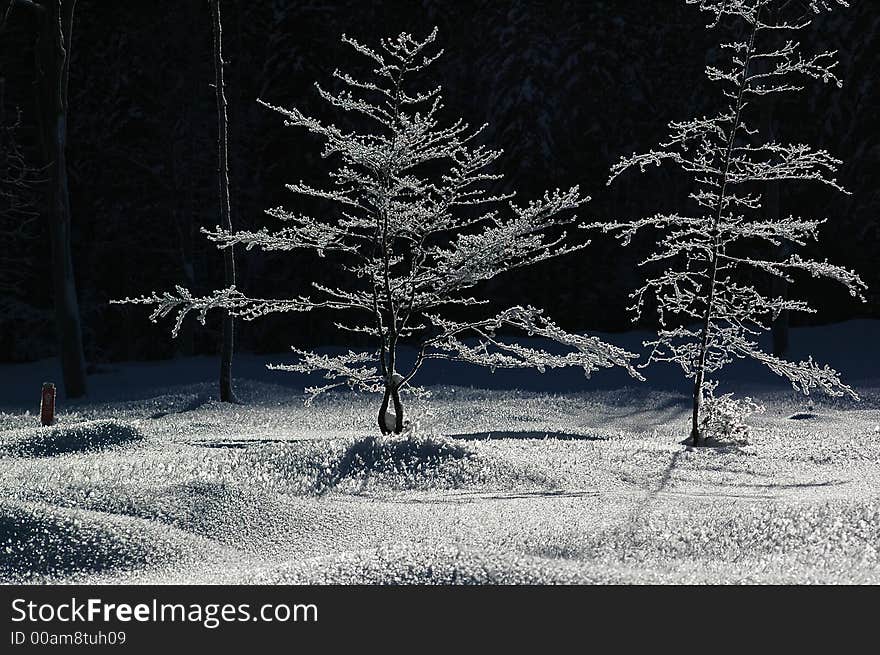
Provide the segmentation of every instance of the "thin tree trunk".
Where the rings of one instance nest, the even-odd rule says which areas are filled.
[[[709,288],[701,335],[700,345],[694,383],[691,440],[694,446],[699,445],[701,438],[699,421],[703,398],[702,393],[705,376],[705,368],[708,346],[708,339],[715,293],[719,253],[719,226],[724,209],[729,178],[729,169],[744,102],[744,95],[751,57],[754,47],[757,30],[757,25],[760,14],[760,10],[752,29],[748,49],[743,62],[743,71],[738,94],[734,119],[728,141],[723,169],[723,176],[718,198],[718,206],[713,220],[712,231],[713,244],[709,275]]]
[[[785,355],[789,342],[789,310],[783,309],[773,320],[771,325],[772,345],[773,354],[780,357]],[[771,221],[778,220],[780,213],[780,186],[778,181],[773,180],[766,183],[763,205],[763,209],[766,220]],[[786,298],[788,294],[788,282],[782,277],[774,276],[771,281],[771,296]],[[792,251],[790,242],[784,240],[778,247],[780,258],[785,261]],[[765,124],[772,130],[773,100],[768,98],[765,119]]]
[[[386,385],[378,416],[378,423],[380,431],[383,435],[392,433],[399,434],[403,431],[404,423],[404,410],[396,381],[389,381]],[[394,428],[389,428],[387,418],[389,408],[389,404],[393,405],[395,418]]]
[[[85,396],[87,390],[85,358],[83,349],[81,323],[76,290],[71,248],[71,216],[66,157],[68,110],[68,85],[73,17],[76,0],[48,0],[40,5],[42,9],[39,13],[40,28],[35,50],[36,86],[38,111],[40,118],[42,148],[48,171],[48,231],[51,253],[52,283],[56,328],[65,394],[69,399]]]
[[[230,135],[229,139],[231,176],[231,205],[240,227],[242,227],[242,219],[245,214],[242,207],[243,203],[243,187],[242,144],[243,107],[242,86],[242,63],[244,56],[242,26],[242,0],[232,0],[232,40],[234,61],[231,66],[230,77],[231,88],[230,107]],[[244,262],[238,261],[240,268]],[[230,23],[227,19],[227,30]]]
[[[778,316],[774,318],[771,325],[772,345],[772,353],[777,356],[784,356],[788,348],[789,336],[789,310],[782,310]],[[763,196],[762,207],[765,219],[769,221],[775,221],[779,219],[780,213],[780,185],[778,180],[771,180],[766,183]],[[774,113],[776,103],[772,94],[763,99],[762,108],[762,126],[771,142],[775,140],[776,134]],[[771,282],[771,296],[787,298],[788,290],[788,283],[783,277],[773,276]],[[786,260],[792,251],[790,242],[784,240],[778,248],[782,260]],[[777,42],[781,39],[777,36]]]
[[[395,411],[395,418],[396,416],[394,431],[395,434],[399,434],[403,431],[404,419],[404,409],[400,398],[398,385],[395,380],[392,384],[391,396]]]
[[[390,398],[390,388],[386,385],[383,396],[378,415],[378,424],[381,434],[385,435],[391,432],[388,428],[386,419]]]
[[[224,85],[222,50],[222,28],[220,12],[220,0],[212,0],[215,79],[215,90],[218,118],[218,168],[221,224],[224,229],[232,231],[228,171],[228,144],[227,109]],[[234,346],[234,319],[227,311],[223,316],[220,371],[220,400],[226,402],[237,402],[232,385],[232,361]],[[229,287],[235,285],[235,267],[233,246],[224,249],[224,265],[225,285]]]

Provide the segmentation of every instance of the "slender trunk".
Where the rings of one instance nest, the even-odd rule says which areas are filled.
[[[728,140],[723,167],[723,175],[719,193],[717,210],[714,216],[711,234],[713,240],[710,266],[708,295],[704,315],[693,392],[692,428],[690,437],[694,446],[699,445],[701,438],[699,423],[700,412],[702,405],[702,391],[705,378],[705,366],[708,347],[708,340],[716,286],[719,252],[719,227],[725,204],[729,178],[730,165],[734,146],[741,119],[750,61],[754,49],[758,20],[760,16],[760,11],[752,28],[748,49],[743,62],[742,75],[738,92],[734,118]]]
[[[771,325],[772,345],[772,353],[777,356],[784,356],[788,348],[789,334],[789,310],[782,310],[779,315],[774,318]],[[766,182],[762,205],[765,220],[774,221],[779,220],[780,212],[780,185],[778,179]],[[770,141],[775,141],[775,124],[774,117],[775,101],[771,95],[764,99],[762,107],[762,125]],[[782,277],[774,276],[771,281],[771,296],[787,298],[788,290],[788,282]],[[781,259],[785,261],[791,253],[791,244],[786,240],[779,247]]]
[[[220,0],[212,0],[215,79],[215,90],[218,118],[218,168],[221,224],[224,229],[232,231],[228,171],[228,144],[227,109],[224,85],[222,51],[222,28],[220,12]],[[232,361],[234,346],[234,320],[228,311],[223,314],[220,372],[220,400],[226,402],[237,402],[232,386]],[[229,287],[235,285],[235,267],[233,246],[224,249],[224,267],[225,285]]]
[[[773,321],[771,325],[772,345],[772,350],[773,354],[779,357],[783,357],[787,352],[789,345],[789,336],[790,314],[789,310],[783,309]],[[772,282],[773,288],[773,295],[778,297],[787,298],[788,292],[788,285],[787,281],[781,278],[774,278]],[[791,253],[791,245],[787,243],[782,243],[779,248],[782,260],[787,259]]]
[[[48,170],[48,233],[50,242],[54,311],[65,395],[69,398],[83,397],[87,392],[85,359],[71,248],[71,216],[66,157],[68,108],[67,93],[75,0],[52,0],[41,5],[39,34],[35,50],[37,104],[40,120],[42,149]]]
[[[396,382],[392,382],[391,396],[395,411],[395,418],[396,416],[394,431],[395,434],[399,434],[403,432],[404,418],[404,411],[399,392],[399,387]]]
[[[244,57],[242,20],[242,0],[234,0],[231,6],[232,10],[233,34],[232,39],[234,60],[230,73],[231,92],[230,103],[230,134],[229,138],[231,177],[231,205],[240,227],[245,214],[243,207],[243,190],[249,187],[243,182],[242,149],[242,140],[241,136],[243,121],[242,62]],[[246,262],[238,261],[240,267]]]
[[[388,434],[392,431],[389,430],[386,418],[391,394],[389,386],[386,386],[384,391],[382,403],[381,403],[378,415],[378,424],[381,434],[384,435]]]
[[[402,433],[404,426],[404,410],[399,391],[399,384],[395,378],[386,384],[382,401],[378,415],[378,423],[381,434],[385,435],[391,433],[398,434]],[[389,404],[393,406],[395,416],[393,427],[389,426],[388,416]]]

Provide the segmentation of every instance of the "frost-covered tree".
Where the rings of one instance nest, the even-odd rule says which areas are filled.
[[[348,284],[334,288],[315,281],[316,298],[266,299],[248,297],[233,286],[205,297],[194,297],[185,289],[121,301],[154,305],[153,320],[176,312],[175,334],[188,313],[195,310],[203,320],[208,309],[221,308],[248,321],[270,313],[327,309],[342,313],[336,328],[365,335],[376,345],[374,351],[321,354],[293,348],[300,361],[270,368],[306,373],[323,372],[328,384],[307,389],[310,398],[339,386],[383,394],[377,421],[381,433],[400,433],[405,426],[401,391],[417,391],[411,382],[427,359],[448,359],[494,368],[535,368],[580,367],[588,374],[601,367],[622,366],[639,378],[629,362],[636,356],[593,337],[567,333],[534,307],[513,306],[495,315],[473,317],[474,310],[486,302],[471,295],[476,286],[505,272],[575,251],[585,244],[571,244],[563,226],[576,220],[572,211],[588,200],[576,188],[546,192],[542,198],[520,207],[490,189],[500,176],[489,171],[501,152],[476,143],[482,128],[471,129],[464,121],[443,122],[441,88],[417,88],[426,68],[443,53],[433,47],[437,29],[422,41],[404,33],[374,49],[343,35],[342,40],[369,61],[372,74],[365,79],[335,70],[341,91],[316,87],[322,99],[358,126],[351,130],[324,123],[297,110],[266,106],[284,115],[286,125],[305,129],[324,141],[323,156],[333,163],[328,187],[317,188],[301,182],[287,186],[294,193],[327,202],[332,209],[317,217],[277,207],[266,212],[283,223],[282,229],[232,232],[218,227],[204,232],[223,250],[237,244],[269,251],[315,250],[320,256],[330,252],[347,276]],[[499,333],[512,329],[556,342],[558,352],[511,341]],[[408,344],[416,355],[402,363],[399,348]]]
[[[38,327],[47,317],[29,301],[25,290],[28,280],[34,273],[28,250],[39,237],[37,198],[38,186],[42,181],[41,172],[29,163],[18,139],[21,120],[18,111],[14,112],[14,117],[10,118],[5,110],[4,86],[6,81],[0,76],[0,250],[3,254],[0,264],[0,331],[7,325],[18,324],[27,327],[19,340],[22,352],[28,338],[24,336],[28,331],[36,333]]]
[[[608,223],[602,229],[618,236],[626,246],[638,231],[651,229],[658,233],[656,248],[643,264],[659,265],[661,271],[632,294],[635,319],[639,318],[649,302],[656,304],[660,326],[656,340],[644,344],[653,348],[646,364],[659,361],[676,362],[694,382],[691,438],[696,446],[702,438],[700,413],[703,396],[712,383],[706,378],[737,358],[751,358],[763,364],[806,394],[816,388],[834,396],[857,396],[830,367],[817,365],[812,358],[794,363],[762,351],[756,339],[782,311],[815,311],[804,301],[771,296],[757,282],[764,274],[791,282],[797,273],[839,281],[853,296],[860,297],[865,286],[856,273],[824,261],[807,260],[796,253],[780,256],[782,242],[799,247],[817,238],[822,220],[795,217],[769,218],[763,213],[761,192],[769,182],[792,180],[823,184],[837,191],[845,192],[834,176],[841,162],[826,151],[802,144],[788,144],[769,139],[752,122],[751,111],[764,99],[798,91],[810,80],[843,85],[835,74],[835,52],[805,53],[795,38],[819,14],[847,4],[842,0],[685,0],[711,15],[710,29],[731,23],[743,29],[745,37],[720,45],[726,63],[706,67],[707,77],[720,86],[726,105],[717,115],[670,123],[668,139],[656,150],[625,157],[612,167],[608,184],[627,170],[671,163],[693,177],[692,210],[664,213],[633,221]]]

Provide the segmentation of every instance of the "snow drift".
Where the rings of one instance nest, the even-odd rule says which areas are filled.
[[[207,548],[200,548],[192,536],[167,527],[127,517],[27,503],[2,502],[0,506],[0,542],[3,552],[0,562],[0,583],[26,582],[49,582],[60,579],[72,581],[96,574],[164,567],[170,562],[181,562],[206,553]]]
[[[69,425],[58,425],[49,427],[13,430],[0,437],[0,455],[27,457],[49,457],[65,453],[92,451],[140,440],[144,437],[135,425],[114,420],[80,422]]]

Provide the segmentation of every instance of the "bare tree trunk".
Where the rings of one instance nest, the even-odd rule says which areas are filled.
[[[788,349],[789,335],[789,310],[782,310],[778,316],[774,318],[771,325],[772,345],[772,354],[782,357]],[[771,180],[766,183],[764,191],[762,205],[765,219],[769,221],[775,221],[779,219],[780,213],[780,185],[778,180]],[[771,142],[775,141],[776,133],[774,116],[776,103],[773,95],[771,94],[762,99],[762,126]],[[786,297],[788,293],[788,283],[783,277],[773,276],[771,282],[771,295],[775,297]],[[778,247],[782,260],[787,259],[792,251],[790,242],[784,240]],[[782,41],[777,35],[776,41]]]
[[[391,432],[388,427],[386,418],[390,399],[390,388],[386,385],[383,396],[378,415],[378,424],[381,434],[385,435]]]
[[[772,345],[772,353],[780,357],[785,355],[789,344],[789,310],[784,309],[773,320],[771,325]],[[767,182],[764,196],[763,207],[766,220],[773,221],[778,220],[780,213],[780,195],[779,182],[774,180]],[[771,296],[785,298],[788,294],[788,283],[783,277],[773,276],[771,283]],[[786,260],[792,251],[790,242],[784,240],[778,247],[780,259]],[[769,117],[765,118],[767,124],[772,124],[772,100],[768,100],[768,109]]]
[[[729,177],[730,164],[737,132],[739,128],[744,104],[744,92],[757,31],[757,19],[753,25],[747,51],[744,58],[742,76],[736,104],[735,114],[728,141],[718,199],[717,211],[714,216],[712,228],[713,247],[709,267],[709,288],[701,334],[700,348],[697,356],[693,397],[691,440],[693,446],[699,445],[702,437],[699,427],[699,421],[703,398],[703,386],[705,378],[705,369],[708,347],[708,341],[712,315],[718,268],[719,246],[719,226],[724,209]]]
[[[71,216],[66,158],[68,106],[67,94],[71,48],[72,26],[76,0],[45,0],[40,6],[39,16],[40,26],[35,52],[37,102],[40,118],[41,140],[49,177],[48,210],[48,231],[51,249],[53,294],[56,326],[65,395],[69,398],[83,397],[87,392],[85,360],[71,249]]]
[[[399,434],[403,431],[404,419],[404,411],[399,392],[399,387],[396,381],[392,382],[391,396],[395,412],[395,422],[394,433]]]
[[[231,93],[229,110],[231,120],[229,137],[231,177],[231,205],[237,219],[238,224],[241,228],[244,214],[242,207],[243,200],[242,173],[244,169],[242,165],[242,127],[243,123],[242,70],[243,51],[242,8],[242,0],[234,0],[231,4],[232,12],[232,42],[234,57],[230,72]],[[229,20],[227,20],[227,31],[229,28]]]
[[[392,433],[399,434],[403,431],[404,425],[404,410],[399,392],[399,384],[397,380],[392,378],[386,385],[378,416],[378,423],[380,431],[383,435]],[[395,420],[393,428],[389,427],[387,418],[388,414],[389,404],[393,404]]]
[[[228,171],[228,144],[227,109],[224,85],[222,50],[222,28],[220,12],[220,0],[212,0],[214,60],[215,70],[215,90],[218,118],[218,168],[221,224],[224,229],[232,231]],[[223,317],[220,372],[220,400],[226,402],[237,402],[232,386],[232,360],[234,348],[234,319],[227,311]],[[225,283],[227,287],[235,285],[235,265],[233,247],[224,248],[224,265]]]

